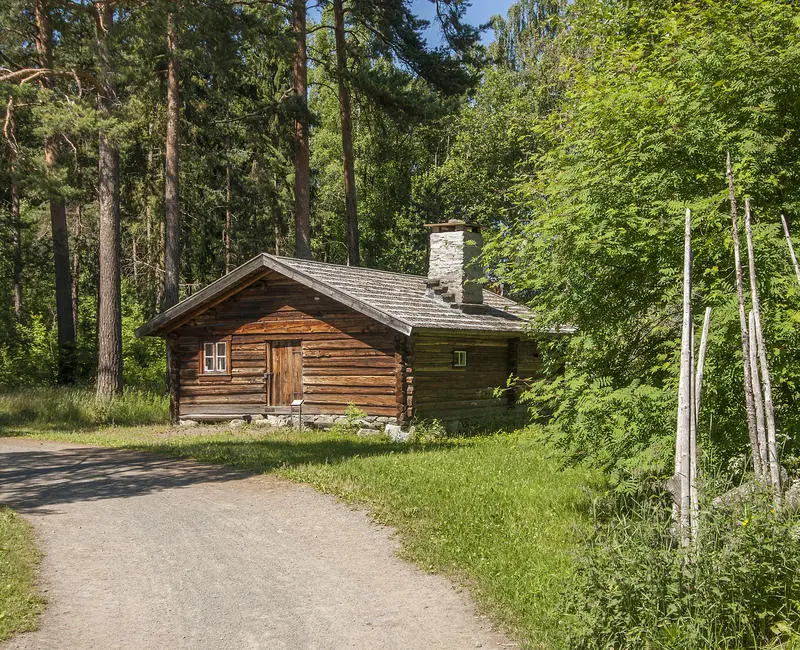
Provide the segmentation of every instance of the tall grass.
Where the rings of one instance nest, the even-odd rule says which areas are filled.
[[[107,425],[128,426],[165,423],[169,421],[169,401],[167,396],[129,388],[123,395],[104,400],[97,397],[93,390],[86,388],[63,388],[39,387],[19,391],[0,393],[0,426],[32,426],[36,428],[56,430],[73,429],[84,429]]]

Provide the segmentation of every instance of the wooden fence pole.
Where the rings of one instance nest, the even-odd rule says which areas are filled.
[[[753,457],[753,462],[756,475],[761,475],[763,470],[761,466],[758,444],[756,418],[750,364],[749,339],[744,299],[744,293],[740,252],[737,206],[735,196],[730,154],[728,152],[726,174],[728,182],[731,211],[736,283],[738,304],[739,321],[744,373],[744,387],[747,417],[748,431]]]
[[[754,312],[751,310],[748,315],[749,325],[750,360],[753,390],[756,410],[757,429],[759,446],[759,456],[763,472],[758,478],[768,483],[772,482],[767,470],[769,466],[768,453],[768,449],[764,416],[763,397],[758,369],[758,350]]]
[[[691,542],[691,437],[692,415],[692,356],[691,269],[692,265],[691,238],[691,211],[687,208],[685,222],[684,271],[683,284],[683,309],[680,368],[677,423],[676,430],[676,471],[674,482],[677,493],[677,528],[681,546],[688,547]]]
[[[772,398],[771,381],[762,327],[754,251],[751,222],[750,203],[748,197],[745,201],[745,224],[748,252],[752,307],[758,352],[758,358],[761,371],[761,376],[766,424],[767,442],[767,453],[771,483],[776,492],[776,498],[780,499],[781,486],[780,468],[777,451],[775,414]]]
[[[784,214],[781,214],[781,218],[785,235],[789,249],[791,259],[796,275],[799,285],[800,283],[800,266],[795,255],[788,224]]]

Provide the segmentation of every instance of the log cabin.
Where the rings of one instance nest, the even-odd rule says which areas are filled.
[[[476,419],[505,417],[517,408],[513,390],[495,391],[506,386],[509,375],[532,377],[540,373],[540,356],[536,341],[525,335],[533,314],[523,306],[483,288],[479,260],[482,242],[479,226],[456,220],[427,226],[431,233],[428,277],[261,254],[139,327],[137,336],[161,336],[167,341],[173,415],[182,420],[210,420],[267,417],[278,422],[299,410],[291,404],[302,399],[302,420],[313,426],[328,426],[352,404],[366,413],[367,423],[404,425],[413,420],[440,419],[454,429]]]

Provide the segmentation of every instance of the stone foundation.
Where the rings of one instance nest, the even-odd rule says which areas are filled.
[[[246,424],[269,427],[297,427],[299,423],[299,414],[274,414],[245,416],[241,418],[231,419],[221,417],[218,421],[223,422],[228,421],[233,428]],[[343,425],[348,423],[348,419],[345,415],[322,414],[302,414],[302,423],[304,428],[317,429],[327,429],[337,425]],[[355,423],[358,429],[379,432],[385,431],[387,425],[396,425],[397,421],[395,417],[383,416],[365,416],[358,419]],[[180,424],[186,426],[193,426],[197,423],[189,416],[180,420]]]

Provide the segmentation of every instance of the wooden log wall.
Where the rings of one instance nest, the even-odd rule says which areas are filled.
[[[267,341],[299,341],[302,347],[304,413],[343,413],[350,401],[370,415],[398,416],[401,408],[398,399],[398,343],[396,332],[381,324],[296,282],[272,272],[211,309],[194,316],[178,328],[180,357],[180,415],[238,415],[270,412],[266,405],[267,382],[264,378]],[[204,341],[230,340],[229,374],[220,376],[201,374],[201,349]]]
[[[414,372],[409,371],[407,381],[409,412],[419,419],[437,419],[448,421],[498,417],[507,415],[514,398],[513,393],[504,392],[501,396],[495,396],[495,389],[505,387],[510,374],[526,377],[538,376],[541,369],[539,353],[535,342],[480,333],[443,332],[415,334],[412,339],[411,363]],[[467,354],[467,368],[453,368],[453,350],[465,350]]]

